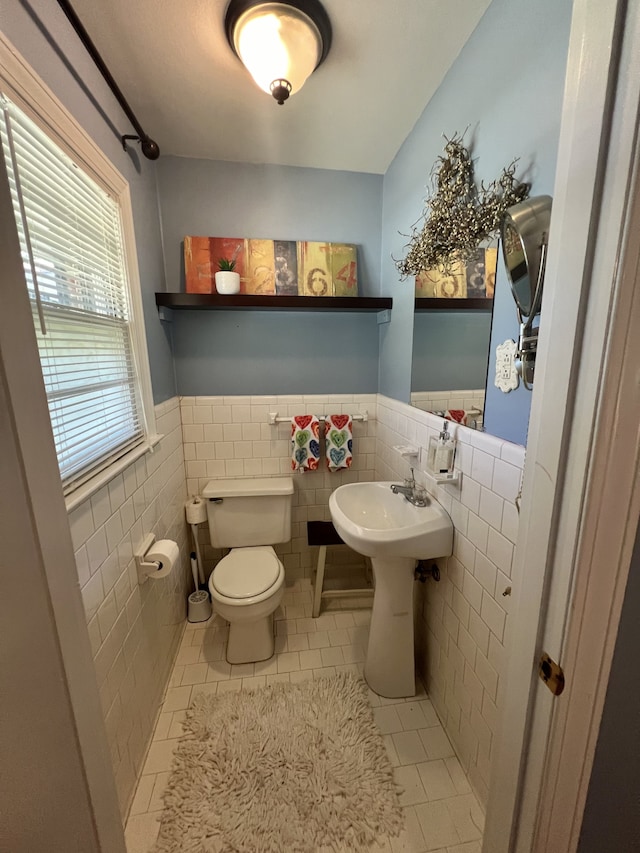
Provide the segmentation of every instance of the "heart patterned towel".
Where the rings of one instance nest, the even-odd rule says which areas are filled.
[[[292,470],[298,470],[302,473],[307,470],[318,470],[320,456],[319,435],[319,418],[314,415],[300,415],[292,418],[292,459],[291,464]]]
[[[352,437],[352,416],[345,414],[335,414],[325,416],[325,435],[327,464],[330,471],[333,472],[339,469],[346,469],[351,467],[353,442]]]

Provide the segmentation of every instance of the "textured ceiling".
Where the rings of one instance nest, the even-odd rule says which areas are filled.
[[[163,154],[257,163],[271,163],[383,174],[491,1],[487,0],[323,0],[333,26],[333,43],[328,57],[300,91],[282,106],[258,89],[225,40],[223,23],[227,0],[71,0],[76,11],[146,131],[159,144]]]

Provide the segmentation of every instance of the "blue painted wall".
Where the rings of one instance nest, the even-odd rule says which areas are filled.
[[[411,382],[411,391],[436,391],[481,389],[485,387],[491,318],[491,312],[429,313],[420,311],[415,314],[413,332],[413,352]]]
[[[158,162],[158,184],[163,230],[167,291],[184,291],[182,244],[184,236],[235,236],[272,239],[307,240],[354,243],[358,245],[359,293],[364,296],[378,296],[380,284],[379,256],[380,248],[382,175],[259,164],[237,163],[164,156]]]
[[[472,146],[478,179],[491,180],[515,157],[519,157],[518,176],[532,183],[532,194],[552,194],[554,181],[572,3],[568,0],[541,0],[534,5],[526,0],[494,0],[389,168],[384,178],[383,197],[381,278],[383,295],[392,295],[395,303],[390,326],[381,328],[379,392],[407,401],[410,393],[411,328],[413,281],[400,282],[391,256],[402,257],[407,234],[421,214],[432,167],[444,145],[443,135],[466,130],[465,141]],[[484,422],[488,432],[525,445],[531,395],[523,388],[504,396],[489,381]],[[503,269],[497,276],[491,351],[507,338],[518,338],[518,326],[513,302],[507,288]],[[496,372],[493,357],[489,367],[491,377]]]
[[[382,177],[378,175],[280,166],[243,164],[163,156],[158,163],[159,196],[163,228],[167,290],[184,290],[183,239],[185,235],[230,236],[296,240],[320,240],[353,243],[358,246],[359,295],[378,296],[380,288],[379,273]],[[325,393],[372,393],[377,391],[378,337],[375,314],[349,314],[269,312],[215,312],[173,311],[172,323],[178,393],[187,395]]]
[[[379,391],[402,400],[409,400],[413,325],[413,281],[400,282],[390,255],[401,256],[409,229],[421,212],[430,170],[442,147],[442,135],[469,127],[466,139],[473,144],[479,178],[493,178],[514,155],[520,157],[522,175],[533,182],[534,193],[552,192],[571,5],[570,0],[542,0],[534,6],[521,0],[495,0],[384,176],[283,167],[190,160],[164,156],[155,164],[122,151],[118,135],[130,129],[109,91],[57,6],[35,0],[32,6],[9,0],[0,9],[0,28],[128,179],[131,188],[154,396],[159,402],[177,393],[270,393]],[[159,323],[154,300],[154,291],[183,289],[181,242],[185,234],[227,235],[344,241],[359,244],[360,294],[394,297],[392,323],[376,328],[374,315],[228,314],[174,313],[173,323]],[[489,431],[524,443],[531,395],[522,388],[506,397],[489,385],[485,422]],[[518,336],[515,314],[501,269],[497,279],[492,352],[503,339]],[[155,179],[157,174],[165,248],[160,239]],[[465,353],[459,336],[455,346]]]
[[[182,311],[174,313],[174,337],[176,376],[179,393],[186,395],[226,395],[375,393],[377,389],[378,339],[375,314],[253,311]]]
[[[56,3],[34,0],[27,6],[16,0],[7,0],[0,5],[0,29],[129,182],[132,201],[145,321],[154,397],[158,403],[176,394],[170,343],[159,321],[155,304],[155,291],[164,288],[164,272],[158,214],[155,175],[156,165],[133,152],[129,155],[124,152],[120,140],[120,134],[132,132],[129,124],[80,41]]]

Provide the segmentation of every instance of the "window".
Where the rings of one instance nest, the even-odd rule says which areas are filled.
[[[0,94],[0,136],[10,184],[28,291],[30,298],[61,477],[66,496],[78,489],[134,451],[148,449],[150,428],[144,409],[150,410],[150,387],[141,314],[138,324],[134,322],[141,305],[139,292],[133,294],[125,249],[122,197],[126,182],[111,192],[103,179],[87,168],[85,158],[79,157],[82,166],[6,95]]]

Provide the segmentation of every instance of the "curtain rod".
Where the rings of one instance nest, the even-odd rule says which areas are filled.
[[[140,141],[142,152],[147,159],[154,160],[158,158],[160,154],[159,146],[144,131],[93,42],[68,0],[57,0],[58,3],[107,83],[112,92],[135,129],[138,135],[122,135],[121,139],[124,150],[127,151],[127,140]]]

